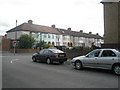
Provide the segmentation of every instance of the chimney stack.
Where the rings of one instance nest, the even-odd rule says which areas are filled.
[[[66,29],[70,31],[71,31],[71,28]]]
[[[96,35],[99,35],[99,33],[96,33]]]
[[[33,24],[33,21],[32,20],[28,20],[29,25],[30,24]]]
[[[81,33],[83,33],[83,30],[80,30]]]
[[[92,32],[89,32],[89,34],[92,34]]]
[[[55,28],[55,25],[51,25],[52,28]]]

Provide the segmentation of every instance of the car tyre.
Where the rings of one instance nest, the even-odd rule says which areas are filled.
[[[114,74],[119,75],[120,75],[120,65],[115,65],[113,68],[113,70]]]
[[[51,62],[50,58],[47,58],[46,61],[47,64],[51,64]]]
[[[36,57],[32,57],[33,62],[34,62],[38,61],[36,59]]]
[[[82,69],[82,63],[80,61],[76,61],[75,64],[75,68],[78,70]]]
[[[65,62],[63,61],[59,61],[59,64],[63,64]]]

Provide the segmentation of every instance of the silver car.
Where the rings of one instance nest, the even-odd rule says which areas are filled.
[[[76,57],[71,60],[72,65],[78,70],[83,68],[84,67],[96,68],[107,69],[112,70],[116,75],[120,75],[120,52],[118,50],[114,49],[98,49],[91,51],[91,52],[84,56],[80,56]]]

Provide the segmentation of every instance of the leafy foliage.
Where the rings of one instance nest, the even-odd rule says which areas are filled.
[[[66,52],[68,57],[71,58],[78,56],[86,55],[88,52],[92,51],[92,48],[88,47],[84,47],[78,46],[79,47],[74,47],[71,49],[66,49],[65,52]]]
[[[41,40],[38,44],[37,42],[36,49],[37,47],[42,48],[46,48],[53,47],[53,45],[51,44],[47,44],[46,42],[42,41]]]
[[[18,45],[18,48],[23,49],[28,49],[32,48],[34,41],[35,41],[34,38],[29,35],[25,34],[23,36],[22,34],[18,40],[19,41]]]

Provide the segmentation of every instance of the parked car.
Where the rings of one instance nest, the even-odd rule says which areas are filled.
[[[84,56],[80,56],[76,57],[71,60],[72,65],[78,70],[83,68],[86,67],[93,68],[108,69],[113,71],[116,75],[120,75],[120,52],[118,50],[114,49],[98,49],[91,51],[91,52]]]
[[[65,53],[62,51],[58,49],[44,49],[42,50],[37,53],[33,54],[32,58],[33,62],[39,61],[40,62],[46,62],[48,64],[55,62],[60,62],[58,63],[63,64],[66,60],[67,62],[67,58],[66,53]]]

